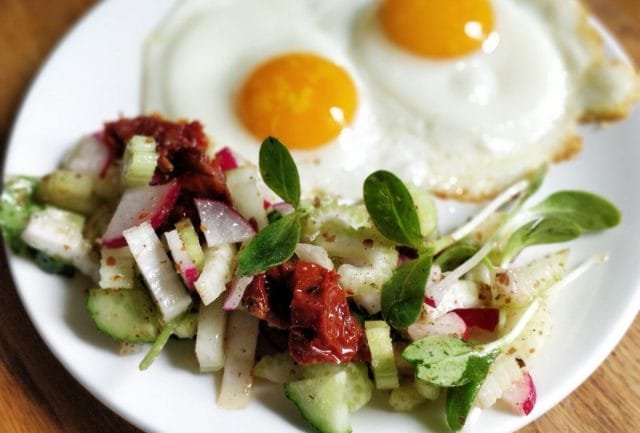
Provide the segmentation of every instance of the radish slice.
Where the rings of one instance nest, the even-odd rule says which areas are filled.
[[[200,276],[195,263],[188,253],[183,242],[180,237],[177,230],[173,230],[164,234],[168,246],[175,264],[185,284],[189,289],[194,290],[194,282]]]
[[[496,308],[464,308],[462,309],[452,310],[460,316],[468,327],[476,327],[493,332],[498,325],[500,318],[500,310]]]
[[[215,155],[218,160],[220,167],[222,171],[226,171],[234,169],[239,166],[237,159],[232,150],[228,147],[224,147],[218,151]]]
[[[255,359],[255,354],[259,325],[259,319],[239,310],[230,312],[228,322],[226,356],[218,404],[224,408],[230,409],[243,408],[249,403],[249,397],[253,379],[252,371]]]
[[[176,181],[165,184],[154,186],[143,186],[126,190],[102,238],[102,245],[111,248],[118,248],[128,245],[123,235],[124,230],[137,226],[144,222],[149,222],[154,229],[158,228],[168,217],[178,197],[180,189]]]
[[[201,372],[210,372],[220,370],[224,365],[225,354],[224,345],[226,322],[226,314],[221,307],[221,299],[207,306],[201,306],[198,313],[198,320],[195,350]]]
[[[235,277],[232,281],[231,288],[229,293],[224,303],[223,308],[226,311],[231,311],[236,309],[240,304],[245,291],[248,285],[253,281],[253,277],[248,277]]]
[[[83,137],[64,161],[63,167],[74,172],[92,174],[98,177],[105,177],[112,160],[111,152],[99,135],[95,134]]]
[[[207,246],[212,247],[225,244],[241,242],[251,238],[255,235],[255,231],[251,224],[232,208],[222,202],[202,199],[195,199],[195,203],[200,217],[201,223],[200,228],[204,235],[207,242]]]
[[[536,403],[537,397],[536,389],[532,378],[529,373],[525,373],[522,381],[515,383],[513,387],[503,393],[502,398],[510,407],[515,413],[522,415],[528,415],[533,409]]]
[[[144,278],[151,293],[162,314],[164,322],[168,322],[185,312],[191,305],[191,298],[184,288],[173,266],[152,226],[149,222],[145,222],[138,226],[125,230],[123,234],[139,269]]]
[[[466,337],[468,329],[466,323],[459,315],[454,312],[450,312],[438,318],[434,321],[430,321],[423,316],[416,322],[408,327],[407,331],[411,339],[415,341],[430,335],[450,335],[457,336],[462,338]]]

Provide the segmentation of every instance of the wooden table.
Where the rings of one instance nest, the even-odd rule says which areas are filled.
[[[6,258],[2,256],[0,280],[2,284],[0,292],[0,432],[77,433],[95,432],[116,433],[131,433],[139,431],[105,407],[80,386],[55,359],[35,331],[20,302],[6,269]],[[581,387],[554,409],[522,431],[526,433],[545,432],[640,432],[640,377],[638,373],[640,357],[640,319],[633,326],[617,348],[600,368]],[[94,0],[0,0],[0,143],[5,145],[11,123],[27,86],[45,57],[63,34],[92,4]],[[640,65],[640,0],[585,0],[621,40],[636,61]]]

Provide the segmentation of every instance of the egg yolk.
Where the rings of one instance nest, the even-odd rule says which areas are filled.
[[[349,75],[343,68],[328,60],[314,54],[292,53],[273,58],[255,69],[245,81],[239,91],[236,103],[237,114],[247,129],[260,140],[270,135],[276,137],[291,149],[311,149],[319,147],[335,139],[354,116],[357,106],[357,94],[355,86]]]
[[[379,18],[383,29],[388,38],[398,45],[415,54],[426,57],[437,58],[451,58],[465,55],[480,49],[483,42],[494,29],[494,16],[490,0],[383,0],[379,10]]]

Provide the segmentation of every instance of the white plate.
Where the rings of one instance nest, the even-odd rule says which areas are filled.
[[[621,206],[624,217],[622,226],[604,234],[571,243],[574,263],[598,251],[611,250],[611,261],[557,296],[553,306],[554,334],[533,370],[539,393],[538,403],[533,414],[525,418],[495,410],[485,411],[473,431],[494,433],[514,431],[545,412],[576,388],[604,359],[617,343],[633,320],[640,306],[640,289],[637,259],[640,255],[640,201],[637,191],[640,184],[640,148],[636,142],[640,132],[640,112],[606,130],[586,130],[585,150],[574,160],[552,169],[542,194],[560,188],[582,188],[602,194]],[[34,324],[52,351],[77,380],[99,399],[125,418],[145,430],[161,432],[236,431],[286,432],[310,430],[277,386],[257,386],[252,404],[245,411],[225,411],[215,407],[215,377],[198,373],[190,342],[174,342],[147,372],[139,372],[137,366],[142,355],[117,356],[117,345],[95,329],[86,311],[83,283],[46,275],[26,260],[9,255],[10,266],[19,293]],[[171,1],[146,0],[133,2],[123,1],[102,2],[64,39],[31,88],[15,125],[7,153],[5,175],[26,174],[40,175],[49,171],[58,163],[64,151],[82,134],[98,129],[103,122],[124,115],[137,115],[141,64],[141,42],[166,11]],[[368,408],[353,415],[353,427],[356,432],[402,431],[406,433],[443,430],[442,416],[425,413],[420,415],[395,413],[385,408],[385,401],[375,401]],[[608,37],[607,46],[618,56],[623,56],[619,47]],[[454,206],[458,219],[465,209]]]

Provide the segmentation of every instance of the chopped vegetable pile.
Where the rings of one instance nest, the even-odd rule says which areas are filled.
[[[564,242],[618,225],[619,210],[604,198],[582,191],[559,191],[530,207],[528,201],[543,181],[544,168],[513,185],[465,224],[448,235],[439,234],[434,199],[386,171],[374,172],[363,183],[363,202],[345,203],[331,194],[302,197],[297,168],[285,145],[269,136],[260,147],[259,168],[245,162],[226,147],[214,153],[199,122],[170,122],[154,115],[107,122],[103,130],[82,139],[57,170],[41,178],[15,177],[5,182],[0,203],[0,227],[5,241],[16,254],[31,257],[43,271],[69,276],[77,270],[92,279],[86,306],[98,330],[125,344],[152,344],[139,369],[149,368],[171,338],[195,339],[194,350],[201,372],[223,371],[217,404],[228,409],[247,405],[254,376],[278,384],[315,430],[328,433],[351,432],[350,414],[367,404],[374,392],[387,393],[391,410],[408,411],[444,396],[443,414],[451,430],[461,430],[474,408],[485,409],[502,399],[518,414],[528,415],[535,407],[536,389],[529,362],[539,352],[550,330],[548,294],[564,287],[606,257],[599,254],[566,273],[569,251],[564,248],[527,261],[520,253],[530,246]]]

